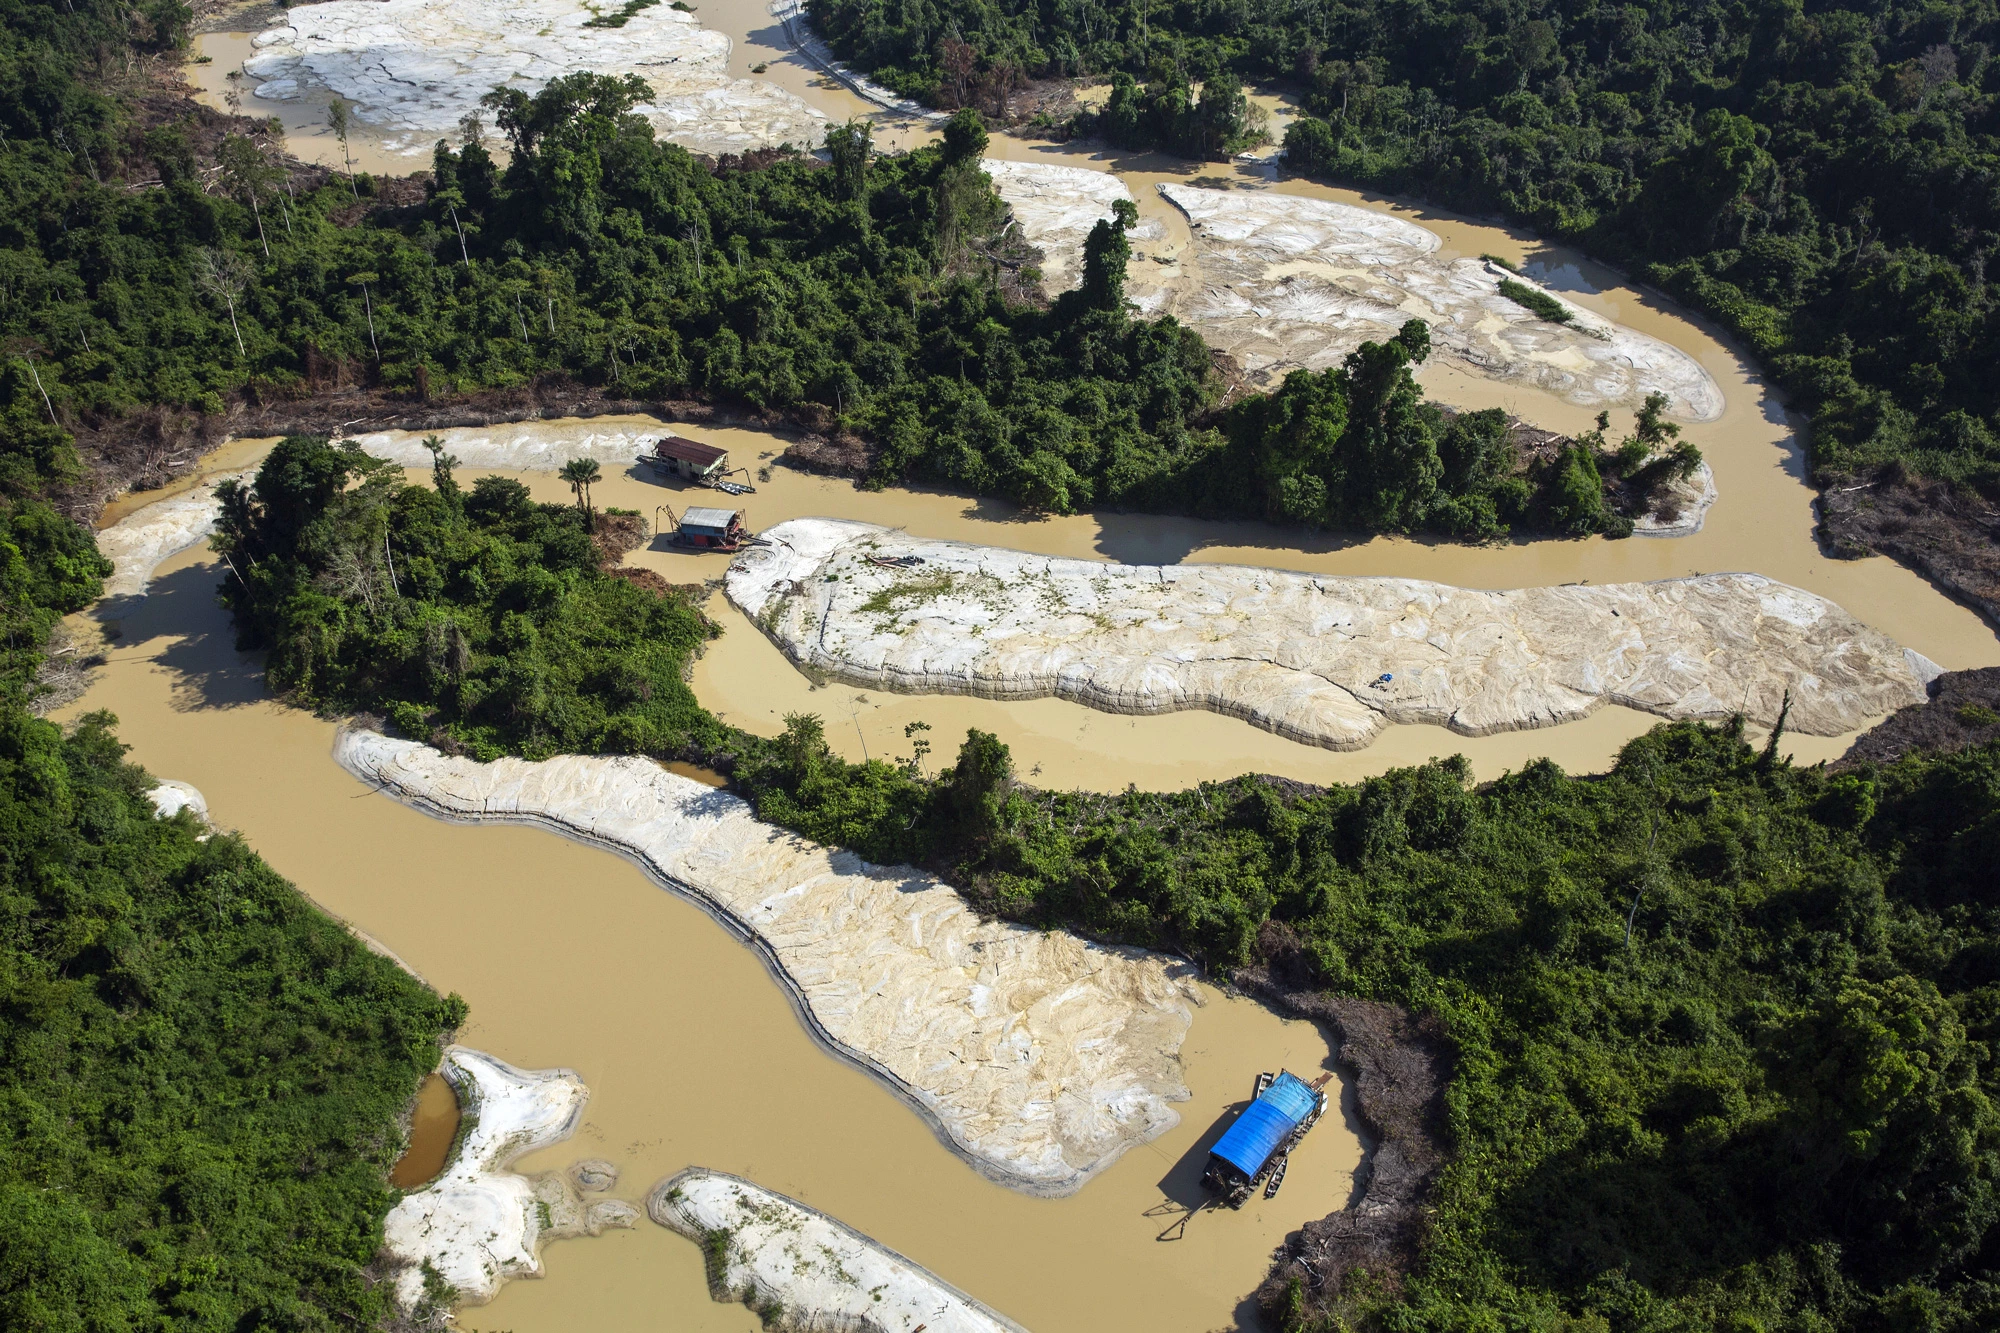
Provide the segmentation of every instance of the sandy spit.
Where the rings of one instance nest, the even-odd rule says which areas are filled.
[[[397,1266],[395,1296],[406,1311],[418,1311],[426,1302],[424,1264],[457,1292],[457,1304],[478,1305],[490,1301],[508,1278],[540,1275],[538,1247],[543,1239],[597,1232],[607,1226],[632,1226],[638,1213],[632,1205],[611,1199],[582,1205],[561,1174],[530,1178],[505,1170],[512,1161],[534,1150],[569,1138],[580,1122],[589,1091],[570,1070],[525,1071],[469,1047],[452,1047],[445,1052],[442,1071],[457,1093],[464,1118],[455,1156],[432,1183],[401,1198],[384,1221],[384,1251]]]
[[[853,1330],[876,1333],[1025,1333],[1018,1324],[977,1301],[901,1255],[823,1213],[734,1175],[691,1167],[660,1183],[648,1197],[647,1212],[655,1221],[701,1244],[716,1246],[720,1262],[711,1261],[711,1290],[718,1299],[738,1300],[758,1311],[775,1311],[766,1326],[782,1330]]]
[[[636,861],[661,884],[694,900],[757,947],[794,999],[803,1021],[830,1049],[884,1080],[931,1123],[945,1143],[990,1179],[1026,1193],[1051,1197],[1072,1193],[1125,1152],[1179,1123],[1171,1103],[1188,1099],[1179,1057],[1198,999],[1190,966],[1141,951],[1098,946],[1071,935],[980,920],[950,886],[907,867],[884,867],[804,841],[756,819],[745,802],[636,757],[565,756],[537,763],[510,758],[487,765],[368,731],[348,730],[336,742],[335,757],[347,770],[417,808],[454,819],[532,823],[607,847]]]

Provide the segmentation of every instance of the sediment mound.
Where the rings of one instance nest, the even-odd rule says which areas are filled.
[[[719,1300],[736,1300],[767,1314],[767,1327],[782,1330],[859,1330],[863,1333],[906,1333],[922,1327],[933,1333],[1023,1333],[1019,1326],[887,1247],[814,1209],[727,1173],[691,1168],[661,1182],[648,1197],[647,1210],[652,1219],[702,1245],[707,1256],[712,1294]]]
[[[1293,368],[1333,368],[1364,341],[1388,339],[1414,314],[1431,324],[1435,352],[1485,376],[1528,383],[1583,406],[1638,406],[1651,391],[1667,394],[1673,415],[1696,421],[1714,420],[1725,408],[1721,390],[1699,363],[1678,348],[1600,317],[1554,291],[1547,293],[1571,313],[1567,326],[1542,320],[1498,292],[1502,277],[1537,284],[1478,259],[1439,260],[1440,236],[1385,211],[1277,192],[1162,184],[1158,190],[1188,219],[1192,244],[1179,254],[1151,253],[1129,267],[1128,298],[1146,314],[1171,313],[1239,362],[1254,382],[1269,385]],[[1082,242],[1098,219],[1111,217],[1114,201],[1133,197],[1118,176],[1081,167],[988,160],[982,164],[1019,222],[1025,240],[1045,251],[1045,285],[1051,293],[1076,285]],[[1130,235],[1137,242],[1157,242],[1166,235],[1158,222],[1145,218]]]
[[[452,818],[538,823],[628,854],[665,885],[685,894],[757,945],[793,994],[810,1029],[833,1049],[881,1077],[932,1121],[947,1142],[987,1177],[1026,1193],[1054,1196],[1071,1193],[1129,1148],[1179,1123],[1171,1102],[1187,1099],[1179,1055],[1196,1000],[1191,967],[1136,950],[1099,946],[1067,934],[979,920],[951,887],[907,867],[882,867],[812,844],[757,820],[744,802],[639,758],[567,756],[537,763],[509,758],[487,765],[367,731],[347,731],[336,744],[336,759],[352,772],[410,803]]]
[[[1714,574],[1652,583],[1482,591],[1401,578],[1328,577],[1225,565],[1134,566],[1067,559],[919,538],[871,525],[820,518],[782,522],[731,566],[727,594],[797,662],[852,683],[915,693],[958,693],[1013,700],[1055,695],[1107,711],[1142,714],[1205,707],[1310,745],[1361,749],[1389,723],[1433,723],[1470,736],[1561,724],[1613,702],[1673,719],[1719,719],[1738,713],[1769,726],[1791,693],[1789,727],[1811,735],[1838,735],[1922,697],[1937,668],[1818,596],[1751,574]]]
[[[653,89],[654,101],[637,109],[666,138],[702,153],[739,153],[786,143],[809,150],[824,137],[825,119],[819,112],[773,83],[732,78],[726,72],[731,43],[725,35],[701,28],[692,12],[661,4],[624,12],[620,26],[590,26],[596,12],[571,0],[510,0],[504,4],[469,4],[459,0],[335,0],[291,7],[282,24],[257,35],[245,72],[261,81],[254,96],[269,101],[295,100],[311,88],[324,88],[355,103],[355,119],[381,132],[388,151],[428,152],[436,138],[456,133],[461,117],[483,114],[478,100],[498,84],[532,93],[560,76],[585,71],[614,76],[637,74]]]
[[[459,1097],[464,1124],[454,1157],[433,1182],[399,1200],[384,1221],[384,1250],[398,1270],[394,1280],[397,1300],[407,1312],[426,1305],[425,1264],[456,1291],[459,1304],[478,1305],[490,1301],[507,1278],[540,1273],[538,1246],[545,1239],[597,1233],[607,1226],[633,1226],[638,1210],[615,1199],[583,1205],[561,1172],[529,1177],[506,1171],[507,1164],[531,1151],[569,1138],[579,1122],[589,1093],[577,1075],[567,1070],[523,1071],[479,1051],[454,1046],[446,1051],[441,1070]]]
[[[1638,405],[1650,391],[1665,393],[1675,416],[1694,421],[1715,420],[1725,408],[1720,389],[1699,363],[1680,349],[1602,318],[1551,290],[1545,293],[1570,311],[1568,325],[1542,319],[1499,293],[1503,272],[1482,259],[1438,260],[1439,237],[1423,228],[1361,207],[1263,191],[1218,190],[1164,183],[1160,192],[1189,218],[1201,267],[1202,290],[1174,311],[1254,372],[1297,365],[1317,370],[1336,365],[1362,341],[1390,338],[1413,314],[1429,322],[1435,352],[1497,379],[1520,380],[1584,406]]]
[[[664,424],[642,426],[627,422],[591,423],[585,426],[553,429],[545,422],[527,420],[480,428],[461,428],[438,432],[446,441],[447,451],[464,468],[494,468],[525,471],[556,471],[572,459],[589,458],[615,473],[631,466],[637,457],[672,428]],[[408,468],[430,469],[434,461],[417,432],[367,432],[351,436],[368,455]]]
[[[1098,221],[1111,218],[1115,201],[1133,201],[1125,182],[1116,173],[1050,163],[984,159],[981,164],[1030,243],[1043,251],[1043,289],[1052,294],[1076,287],[1081,279],[1081,261],[1083,244]],[[1166,231],[1157,220],[1143,219],[1126,234],[1133,241],[1158,241]],[[1150,286],[1144,269],[1133,275],[1142,286]],[[1144,304],[1144,298],[1135,292],[1135,299]]]

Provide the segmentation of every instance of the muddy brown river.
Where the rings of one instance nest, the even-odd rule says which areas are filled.
[[[598,1155],[622,1168],[616,1195],[637,1201],[655,1181],[692,1163],[737,1173],[809,1203],[895,1248],[1035,1331],[1147,1327],[1191,1333],[1253,1321],[1244,1303],[1285,1232],[1347,1200],[1362,1147],[1352,1124],[1324,1123],[1299,1153],[1278,1199],[1196,1219],[1181,1242],[1154,1238],[1197,1193],[1202,1154],[1259,1070],[1330,1068],[1328,1045],[1316,1030],[1211,992],[1184,1051],[1191,1100],[1176,1131],[1131,1153],[1069,1200],[1033,1200],[984,1182],[888,1091],[812,1042],[756,956],[705,915],[615,857],[530,828],[445,825],[371,793],[330,761],[331,724],[268,700],[254,658],[235,653],[206,551],[169,559],[147,598],[99,608],[118,617],[108,665],[87,697],[62,715],[109,707],[139,763],[202,789],[217,823],[237,830],[307,893],[473,1012],[463,1041],[525,1068],[576,1068],[593,1092],[580,1134],[519,1164],[540,1171]],[[1166,229],[1134,262],[1188,249],[1188,224],[1153,188],[1165,180],[1318,197],[1394,212],[1441,235],[1441,259],[1486,253],[1529,264],[1579,305],[1688,351],[1712,374],[1728,402],[1720,420],[1686,428],[1713,467],[1721,496],[1696,537],[1470,547],[1392,539],[1357,541],[1260,525],[1114,515],[1035,519],[995,502],[927,491],[858,492],[846,483],[777,470],[741,503],[758,529],[792,517],[828,515],[906,527],[914,533],[1062,555],[1140,562],[1239,562],[1318,572],[1410,576],[1481,588],[1655,579],[1729,570],[1752,570],[1818,593],[1948,668],[2000,664],[2000,640],[1974,615],[1891,561],[1832,562],[1817,551],[1797,418],[1713,330],[1579,255],[1508,230],[1380,198],[1272,177],[1255,165],[1193,164],[994,137],[993,155],[1120,171],[1144,213]],[[793,710],[821,713],[830,742],[846,757],[906,755],[905,724],[926,721],[943,760],[968,725],[999,733],[1027,779],[1044,786],[1175,788],[1255,770],[1332,783],[1459,751],[1487,778],[1546,754],[1574,770],[1596,770],[1657,719],[1613,706],[1565,727],[1470,740],[1433,727],[1395,726],[1366,751],[1342,754],[1299,745],[1206,712],[1125,718],[1052,699],[1024,702],[890,695],[808,680],[718,595],[708,606],[727,631],[696,666],[692,682],[703,703],[735,724],[771,734]],[[461,1312],[460,1327],[479,1330],[755,1329],[754,1314],[708,1300],[697,1248],[647,1221],[636,1229],[548,1247],[544,1280],[510,1282],[491,1306]],[[761,0],[708,0],[699,19],[735,39],[729,73],[774,79],[833,118],[872,115],[881,146],[908,146],[930,132],[923,124],[881,114],[791,51]],[[1584,430],[1593,414],[1540,391],[1433,362],[1420,375],[1432,396],[1465,407],[1499,406],[1552,430]],[[610,467],[594,498],[646,514],[714,498]],[[522,434],[561,446],[605,434],[658,432],[651,419],[602,419],[452,433],[453,439]],[[212,63],[191,69],[211,101],[248,87],[229,78],[258,23],[200,39]],[[674,554],[656,545],[630,557],[680,583],[720,578],[723,558]],[[338,160],[310,98],[279,108],[303,156]],[[765,432],[690,429],[756,469],[786,444]],[[429,1166],[449,1110],[420,1103],[405,1180]],[[245,440],[203,461],[205,476],[247,467],[266,444]],[[1787,750],[1807,762],[1838,754],[1848,739],[1788,738]],[[358,167],[405,170],[422,163],[381,155],[357,132]],[[544,472],[515,474],[545,500],[568,500],[563,483]],[[106,523],[161,495],[118,501]]]

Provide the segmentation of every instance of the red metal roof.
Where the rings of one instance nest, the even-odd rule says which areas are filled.
[[[659,456],[688,462],[704,469],[726,458],[726,450],[703,444],[682,437],[664,436],[656,446],[656,452]]]

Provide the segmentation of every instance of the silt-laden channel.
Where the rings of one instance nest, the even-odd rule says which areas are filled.
[[[582,1157],[605,1157],[621,1168],[616,1194],[637,1201],[654,1182],[693,1163],[735,1173],[811,1204],[891,1246],[1036,1331],[1114,1327],[1203,1330],[1231,1324],[1287,1231],[1348,1201],[1362,1147],[1351,1119],[1323,1124],[1295,1157],[1282,1194],[1234,1213],[1204,1213],[1177,1243],[1154,1239],[1198,1193],[1205,1150],[1262,1070],[1286,1067],[1309,1077],[1333,1066],[1327,1041],[1316,1028],[1209,989],[1183,1053],[1192,1098],[1176,1131],[1130,1152],[1071,1199],[1038,1201],[988,1183],[942,1145],[926,1124],[883,1086],[814,1043],[757,956],[696,907],[657,886],[627,861],[535,829],[445,824],[373,793],[330,760],[334,724],[267,698],[256,656],[236,653],[228,617],[215,605],[218,565],[196,549],[166,561],[145,598],[99,606],[117,632],[95,688],[62,716],[108,707],[138,763],[201,788],[217,824],[237,831],[312,897],[441,989],[464,995],[473,1015],[460,1040],[524,1068],[572,1067],[592,1090],[578,1136],[519,1163],[525,1171],[559,1169]],[[544,1281],[510,1283],[492,1305],[462,1313],[460,1327],[520,1332],[756,1327],[748,1310],[709,1301],[697,1247],[647,1222],[634,1231],[549,1246]]]

